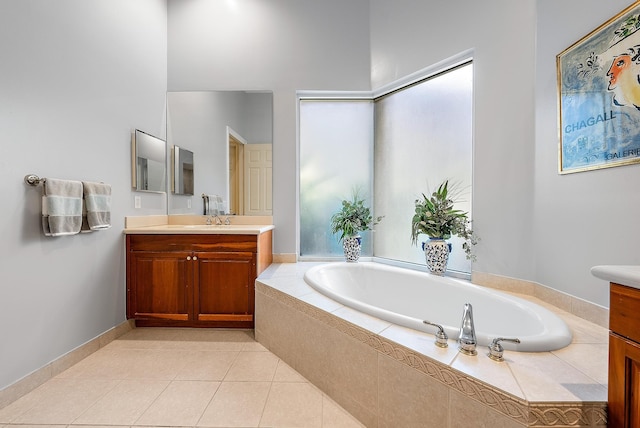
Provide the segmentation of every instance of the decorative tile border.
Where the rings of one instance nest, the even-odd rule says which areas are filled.
[[[563,404],[561,403],[546,403],[544,404],[531,404],[529,416],[529,427],[579,427],[586,426],[607,427],[607,412],[606,403]]]
[[[256,292],[262,294],[335,329],[389,357],[420,372],[477,401],[507,416],[516,422],[532,427],[561,427],[606,426],[606,403],[531,403],[508,394],[501,390],[471,377],[448,366],[353,324],[283,292],[257,281]]]

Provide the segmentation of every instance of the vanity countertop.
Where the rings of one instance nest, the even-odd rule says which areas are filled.
[[[227,225],[206,224],[211,218],[206,216],[190,215],[180,215],[176,216],[147,216],[125,217],[125,225],[124,234],[211,234],[228,235],[232,234],[241,235],[259,235],[275,228],[272,222],[272,217],[268,216],[237,216],[229,217],[231,224]],[[223,220],[228,217],[222,217]]]
[[[640,289],[640,265],[602,265],[591,268],[592,275],[604,280],[618,284]]]
[[[259,235],[270,230],[274,229],[274,225],[220,225],[192,224],[188,225],[171,224],[160,225],[137,227],[123,229],[125,234],[227,234],[250,235]]]

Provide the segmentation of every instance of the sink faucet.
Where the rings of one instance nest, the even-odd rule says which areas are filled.
[[[217,214],[215,214],[207,217],[206,224],[209,225],[215,224],[216,225],[220,225],[222,224],[222,220],[220,218]]]
[[[477,343],[474,324],[473,320],[472,305],[467,302],[464,307],[462,323],[458,340],[460,352],[467,355],[477,355],[476,347]]]

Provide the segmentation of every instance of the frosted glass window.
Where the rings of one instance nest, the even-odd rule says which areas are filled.
[[[330,217],[341,208],[341,200],[350,198],[354,189],[358,189],[367,198],[368,204],[372,209],[373,157],[373,102],[369,100],[326,101],[322,100],[301,100],[299,105],[300,177],[300,256],[310,258],[343,257],[342,245],[338,243],[337,237],[330,232]],[[372,256],[372,243],[371,232],[363,232],[362,256]]]
[[[376,228],[374,247],[374,256],[425,265],[424,254],[419,247],[411,244],[411,220],[414,213],[414,200],[423,193],[431,193],[445,178],[457,184],[461,191],[461,202],[455,207],[471,213],[472,151],[472,94],[473,66],[469,63],[418,84],[382,97],[375,101],[375,213],[386,217]],[[456,236],[449,241],[453,244],[453,251],[450,256],[448,270],[470,272],[471,264],[461,247],[462,241]]]

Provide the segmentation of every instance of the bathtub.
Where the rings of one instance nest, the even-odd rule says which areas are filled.
[[[304,280],[317,291],[345,305],[389,322],[417,330],[435,334],[438,329],[423,323],[423,319],[442,325],[450,339],[457,339],[460,329],[464,304],[471,302],[478,345],[489,345],[493,339],[499,337],[520,339],[520,344],[501,342],[504,348],[509,350],[531,352],[556,350],[571,344],[572,334],[565,322],[554,313],[539,305],[500,291],[477,286],[469,282],[452,278],[435,276],[425,273],[373,262],[345,263],[324,264],[313,267],[305,273]]]

